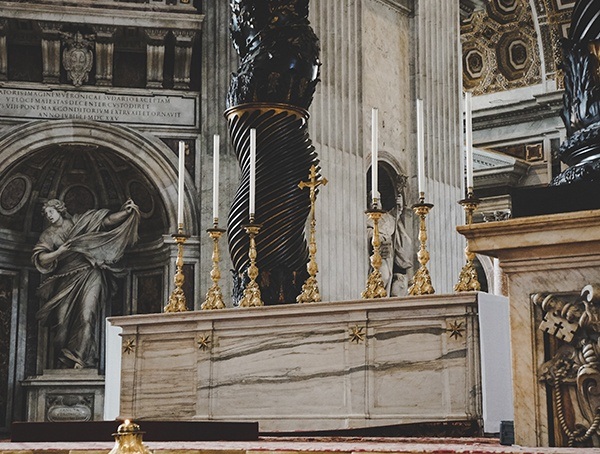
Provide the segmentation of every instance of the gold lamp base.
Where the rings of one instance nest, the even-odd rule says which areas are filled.
[[[142,437],[144,432],[140,430],[140,426],[126,419],[123,424],[119,425],[116,433],[112,433],[115,439],[115,445],[109,454],[151,454],[151,451],[143,444]]]

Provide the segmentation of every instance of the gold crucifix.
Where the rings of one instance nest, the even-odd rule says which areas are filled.
[[[316,277],[318,270],[316,259],[317,246],[316,245],[316,222],[315,215],[316,189],[321,185],[325,186],[328,182],[325,178],[318,179],[317,174],[316,165],[311,165],[309,176],[309,181],[301,181],[298,185],[300,189],[310,188],[310,202],[311,202],[310,217],[309,262],[307,264],[307,269],[309,276],[304,284],[302,288],[302,292],[296,299],[298,303],[320,302],[321,298]]]

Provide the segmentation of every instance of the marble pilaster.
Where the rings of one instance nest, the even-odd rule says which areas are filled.
[[[526,446],[548,446],[552,438],[549,427],[548,399],[546,385],[539,382],[539,370],[545,359],[543,332],[537,329],[540,321],[531,299],[531,294],[547,292],[554,293],[572,292],[579,293],[584,285],[600,283],[600,211],[583,211],[579,212],[531,217],[463,226],[457,229],[468,239],[472,252],[497,257],[508,281],[512,354],[513,390],[516,444]]]
[[[60,77],[61,59],[60,50],[61,46],[60,33],[61,23],[55,22],[39,22],[39,25],[42,31],[42,42],[43,82],[46,83],[58,83]]]
[[[96,65],[96,85],[103,86],[112,86],[113,80],[114,33],[117,27],[107,26],[95,26],[94,29],[96,33],[95,49]]]
[[[146,83],[146,88],[161,88],[163,83],[163,73],[165,50],[165,44],[164,39],[169,30],[163,29],[144,29],[148,40],[146,47],[147,55],[147,65],[146,72],[147,76]]]
[[[461,190],[463,186],[462,117],[462,80],[460,60],[460,38],[459,34],[460,12],[459,2],[443,0],[419,0],[415,5],[415,13],[417,41],[415,58],[416,98],[423,98],[424,112],[426,200],[435,205],[428,217],[428,248],[432,259],[428,265],[436,292],[443,293],[451,292],[461,270],[463,258],[464,240],[457,235],[452,226],[464,224],[464,214],[461,206],[457,203],[464,195]],[[416,175],[416,145],[409,151],[413,157],[413,175]]]
[[[174,75],[174,88],[179,89],[184,89],[189,88],[191,67],[192,49],[193,40],[196,35],[196,31],[176,30],[173,33],[175,37],[175,52]]]
[[[7,48],[6,29],[8,22],[6,19],[1,19],[0,22],[0,81],[7,80],[8,68],[8,57]]]
[[[199,140],[199,171],[195,181],[200,191],[199,206],[201,210],[200,240],[201,270],[201,287],[198,300],[201,303],[211,285],[210,274],[212,263],[211,259],[213,244],[205,230],[213,226],[212,205],[213,181],[212,176],[213,154],[213,134],[219,134],[221,138],[220,145],[220,195],[219,199],[220,227],[225,228],[229,209],[238,185],[240,172],[233,148],[230,143],[227,124],[223,115],[231,74],[238,69],[238,57],[232,45],[229,35],[230,6],[228,1],[204,2],[205,14],[201,32],[203,64],[201,68],[202,74],[200,114],[202,119]],[[225,239],[222,237],[220,244],[222,278],[220,284],[226,305],[231,305],[232,279],[229,271],[232,267]]]

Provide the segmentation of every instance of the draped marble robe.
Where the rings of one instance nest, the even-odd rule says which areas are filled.
[[[61,225],[52,225],[43,232],[33,250],[32,260],[38,270],[49,277],[42,282],[38,289],[37,294],[45,303],[37,314],[37,318],[46,326],[50,326],[53,337],[55,362],[54,367],[71,367],[79,368],[96,367],[98,363],[98,315],[102,307],[109,302],[116,288],[114,278],[122,275],[124,271],[114,266],[122,257],[127,246],[137,242],[137,229],[139,222],[139,210],[135,206],[129,216],[119,225],[111,230],[104,230],[103,222],[110,213],[105,209],[88,211],[80,215],[74,214],[72,218],[64,217]],[[39,258],[40,254],[54,251],[66,242],[70,242],[70,249],[54,261],[46,265],[42,264]]]

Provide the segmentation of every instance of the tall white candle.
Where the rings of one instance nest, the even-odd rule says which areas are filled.
[[[376,199],[379,199],[378,184],[378,109],[373,107],[372,112],[372,132],[371,155],[371,191],[373,202],[373,208],[376,208],[375,203]]]
[[[181,228],[183,224],[184,185],[185,171],[185,146],[183,141],[179,141],[179,151],[178,174],[178,209],[177,218],[178,228]]]
[[[219,215],[219,175],[220,155],[219,157],[220,149],[220,136],[216,134],[213,137],[213,219],[218,219]]]
[[[256,129],[252,128],[250,131],[250,171],[249,194],[249,215],[250,219],[253,219],[255,214],[255,202],[256,168]]]
[[[473,188],[473,148],[472,125],[472,96],[470,92],[465,92],[465,119],[466,155],[466,180],[467,188]]]
[[[423,100],[418,98],[416,102],[417,120],[417,158],[418,175],[417,173],[418,181],[418,189],[419,193],[425,192],[425,162],[424,139],[424,123]]]

